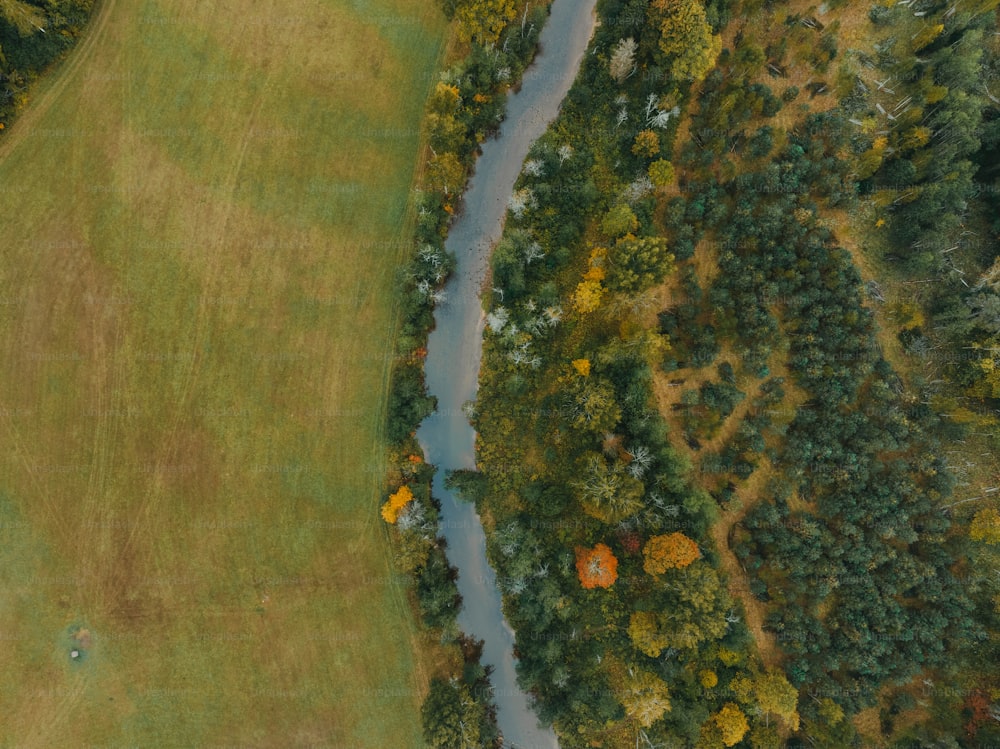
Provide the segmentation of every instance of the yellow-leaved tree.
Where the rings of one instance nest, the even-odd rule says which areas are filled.
[[[657,617],[654,612],[640,611],[631,614],[628,630],[629,636],[636,648],[650,657],[657,658],[668,645],[668,638],[660,631]]]
[[[458,32],[459,38],[464,42],[475,41],[483,45],[496,43],[504,28],[515,16],[517,11],[514,0],[459,0],[455,7],[455,17],[459,23]]]
[[[798,692],[794,686],[789,683],[783,672],[777,669],[772,669],[757,676],[754,681],[754,693],[757,703],[764,712],[777,715],[794,731],[799,729],[799,717],[797,710]]]
[[[653,0],[650,7],[650,20],[659,27],[660,34],[658,46],[673,77],[677,79],[701,80],[712,68],[722,50],[721,36],[712,33],[703,5],[697,0]]]
[[[640,670],[634,670],[634,674],[625,685],[622,694],[621,700],[627,716],[635,720],[643,727],[648,728],[671,709],[668,686],[663,680],[648,671]]]
[[[993,508],[985,508],[980,510],[974,515],[970,528],[969,534],[971,539],[975,541],[980,541],[990,544],[1000,544],[1000,512]]]
[[[733,746],[741,741],[749,729],[749,724],[745,715],[735,703],[726,703],[719,712],[714,715],[712,719],[721,733],[722,742],[727,746]]]

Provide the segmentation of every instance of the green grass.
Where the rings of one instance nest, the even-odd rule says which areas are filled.
[[[433,5],[422,0],[307,0],[303,2],[197,3],[190,0],[105,0],[79,48],[34,94],[31,106],[0,142],[0,451],[0,747],[144,746],[420,747],[419,701],[427,682],[403,582],[395,576],[377,508],[384,470],[382,420],[394,329],[393,272],[408,252],[407,200],[417,162],[419,118],[443,49],[444,26]],[[80,660],[69,658],[79,627],[90,632]]]

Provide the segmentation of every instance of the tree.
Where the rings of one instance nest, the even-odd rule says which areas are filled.
[[[612,238],[618,238],[635,231],[638,227],[638,221],[635,215],[628,205],[624,204],[619,204],[610,209],[603,219],[601,225],[603,233]]]
[[[749,729],[749,724],[745,715],[736,704],[730,702],[725,704],[719,712],[714,715],[712,719],[720,731],[723,743],[727,746],[733,746],[741,741]]]
[[[590,359],[582,358],[571,361],[571,363],[575,371],[580,375],[584,377],[590,376],[591,364]]]
[[[994,337],[985,341],[973,344],[973,349],[981,352],[981,356],[972,362],[972,371],[978,379],[966,390],[969,394],[979,398],[988,399],[1000,399],[1000,337]]]
[[[784,720],[792,730],[798,730],[799,718],[796,710],[798,697],[798,692],[788,681],[785,676],[780,670],[772,669],[758,676],[754,682],[754,692],[758,704],[766,713],[774,713]]]
[[[670,534],[654,536],[646,544],[643,550],[644,562],[644,570],[651,575],[663,574],[667,570],[687,567],[701,556],[697,543],[680,532],[675,532]]]
[[[466,180],[466,170],[454,153],[450,152],[444,152],[437,154],[428,164],[428,178],[431,184],[448,196],[455,192],[460,192]]]
[[[668,687],[666,683],[653,674],[643,670],[636,670],[633,677],[627,684],[621,700],[627,716],[635,720],[644,728],[648,728],[671,709]]]
[[[381,512],[383,519],[390,523],[394,523],[397,521],[399,512],[410,502],[413,500],[414,496],[409,487],[404,485],[400,487],[398,491],[390,496],[388,500],[383,506]]]
[[[668,645],[668,641],[665,635],[659,631],[658,619],[655,613],[646,611],[631,613],[630,622],[627,632],[636,648],[648,656],[656,659]]]
[[[592,550],[582,547],[576,547],[576,567],[581,584],[585,589],[607,588],[614,584],[617,578],[617,559],[608,546],[598,542]]]
[[[621,410],[616,399],[613,386],[605,378],[591,376],[584,378],[576,378],[567,389],[566,399],[572,418],[571,423],[575,428],[598,434],[613,430],[621,417]]]
[[[915,53],[926,47],[938,37],[944,29],[944,24],[931,24],[925,27],[912,38],[911,43],[911,51]]]
[[[471,698],[467,688],[451,684],[439,678],[434,678],[431,683],[429,692],[422,706],[421,711],[424,738],[427,744],[434,749],[470,749],[481,746],[479,716],[475,714],[477,705]]]
[[[974,515],[970,528],[969,534],[971,539],[975,541],[982,541],[988,544],[1000,544],[1000,512],[993,508],[985,508],[980,510]]]
[[[638,45],[634,38],[630,38],[619,40],[612,54],[609,65],[609,70],[612,77],[619,84],[623,83],[635,69],[635,57]]]
[[[455,6],[455,17],[459,23],[458,36],[464,42],[475,41],[484,46],[496,43],[505,27],[515,16],[517,11],[514,0],[458,0]]]
[[[456,86],[442,82],[438,82],[429,100],[429,107],[432,112],[439,115],[454,115],[457,111],[461,102],[460,90]]]
[[[661,237],[644,237],[638,238],[627,236],[618,240],[610,256],[610,271],[607,283],[610,289],[626,294],[634,295],[642,292],[661,282],[674,268],[674,257],[668,250],[666,240]]]
[[[678,569],[672,576],[672,593],[666,610],[670,613],[661,618],[660,627],[670,646],[692,651],[704,642],[719,639],[727,630],[726,613],[730,603],[716,570],[704,561],[695,561],[687,567]]]
[[[674,167],[670,161],[663,159],[658,159],[649,166],[648,174],[651,182],[657,187],[665,187],[673,183],[675,175]]]
[[[618,522],[639,512],[643,505],[644,486],[641,480],[624,472],[617,466],[609,466],[603,457],[595,453],[589,453],[584,456],[581,478],[572,484],[578,492],[581,505],[588,515],[609,524]]]
[[[631,150],[634,155],[642,157],[651,158],[659,154],[661,147],[659,137],[655,131],[646,129],[639,132],[636,136]]]
[[[676,79],[700,80],[714,66],[722,47],[721,37],[712,34],[703,5],[696,0],[653,0],[650,7],[652,23],[656,24],[660,33],[658,47],[664,58],[664,62]]]
[[[604,289],[600,282],[596,280],[584,280],[578,284],[573,296],[574,309],[583,314],[587,314],[592,312],[599,308],[604,293]]]
[[[432,112],[426,116],[427,127],[430,134],[430,145],[436,152],[457,152],[463,147],[465,136],[465,126],[451,114],[440,114]]]

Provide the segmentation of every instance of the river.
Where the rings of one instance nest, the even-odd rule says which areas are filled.
[[[559,744],[552,729],[540,727],[526,695],[517,687],[513,653],[514,634],[503,618],[500,593],[485,553],[485,535],[473,505],[457,501],[442,483],[446,470],[475,467],[475,433],[463,412],[463,404],[476,398],[484,321],[479,293],[486,277],[491,249],[500,238],[509,196],[532,143],[540,137],[553,120],[578,71],[594,29],[596,0],[554,0],[549,18],[541,33],[539,54],[524,74],[520,90],[508,97],[506,117],[496,138],[485,143],[464,197],[462,212],[451,227],[446,246],[458,259],[456,271],[445,288],[446,299],[435,311],[436,327],[429,337],[425,369],[428,391],[437,398],[437,411],[423,422],[416,434],[428,460],[439,467],[433,488],[442,505],[442,534],[448,541],[447,558],[459,570],[458,587],[464,602],[457,622],[465,633],[485,642],[482,663],[491,667],[499,727],[505,738],[505,746],[518,749],[555,749]]]

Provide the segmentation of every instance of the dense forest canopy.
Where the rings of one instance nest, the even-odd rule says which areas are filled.
[[[997,176],[987,157],[996,146],[996,100],[978,77],[995,66],[996,3],[874,5],[861,11],[845,4],[609,2],[604,2],[593,48],[556,124],[531,152],[511,202],[506,233],[496,251],[477,419],[481,479],[460,478],[490,520],[490,554],[503,582],[508,619],[518,632],[519,675],[567,746],[761,746],[944,741],[962,747],[998,734],[996,541],[999,513],[989,504],[970,507],[949,446],[976,427],[996,445],[996,231],[989,218]],[[905,314],[935,328],[897,326],[903,345],[922,337],[954,352],[930,391],[920,362],[887,349],[886,329]],[[923,310],[882,302],[889,284],[906,284],[907,273],[939,274]],[[978,274],[955,274],[954,245],[969,246],[973,227],[981,238],[961,259]],[[849,50],[839,31],[848,24],[865,43]],[[888,263],[880,280],[872,280],[865,256]],[[630,695],[647,694],[657,709],[639,710]]]

